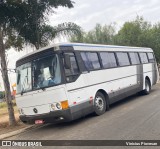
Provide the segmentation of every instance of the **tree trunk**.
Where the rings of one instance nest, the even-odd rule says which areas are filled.
[[[6,60],[5,50],[3,40],[3,34],[1,26],[0,27],[0,52],[1,68],[2,76],[4,84],[5,92],[5,97],[8,109],[9,119],[9,125],[13,126],[16,125],[16,121],[15,119],[13,106],[11,93],[10,89],[10,85],[8,75]]]

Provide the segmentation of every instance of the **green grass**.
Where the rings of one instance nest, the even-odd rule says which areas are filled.
[[[0,105],[0,110],[2,108],[6,108],[7,106],[6,102],[1,102]],[[13,104],[13,106],[16,106],[16,101],[14,100],[12,100]]]
[[[6,102],[2,102],[1,104],[0,102],[0,116],[2,116],[8,114],[7,106]],[[11,101],[13,102],[13,105],[15,112],[18,111],[15,100]]]
[[[0,105],[0,109],[3,108],[7,107],[6,102],[1,102]]]

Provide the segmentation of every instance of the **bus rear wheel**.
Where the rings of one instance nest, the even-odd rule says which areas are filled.
[[[146,79],[145,82],[145,89],[143,90],[143,94],[146,95],[150,94],[151,88],[151,86],[149,80]]]
[[[94,111],[95,115],[99,116],[105,113],[106,109],[106,100],[104,95],[100,92],[98,92],[95,97],[94,102]]]

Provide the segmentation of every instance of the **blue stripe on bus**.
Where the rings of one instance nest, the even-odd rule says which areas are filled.
[[[59,46],[63,46],[68,46],[66,47],[73,46],[77,46],[90,47],[95,47],[108,48],[124,48],[137,49],[145,49],[152,50],[150,49],[145,47],[141,48],[143,47],[131,47],[121,46],[117,47],[119,46],[101,46],[95,45],[97,46],[89,45],[84,45],[70,44],[66,44],[62,45]]]

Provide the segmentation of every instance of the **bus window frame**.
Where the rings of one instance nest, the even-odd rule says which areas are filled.
[[[153,52],[146,52],[148,60],[148,63],[155,63],[156,61],[155,56]],[[154,62],[150,62],[149,58],[148,53],[152,53],[154,60]]]
[[[130,62],[132,66],[136,65],[140,65],[141,64],[141,60],[139,56],[139,52],[128,52],[129,58],[130,58]],[[132,64],[131,58],[129,53],[137,53],[139,61],[139,63],[137,64]]]
[[[109,69],[118,68],[119,67],[118,62],[116,57],[116,53],[113,51],[114,52],[110,51],[102,51],[98,52],[99,54],[102,67],[102,69]],[[107,68],[104,67],[102,61],[100,54],[101,53],[113,53],[116,61],[116,65],[118,66],[115,66]]]
[[[62,64],[64,77],[65,81],[65,83],[71,83],[76,81],[82,73],[81,72],[79,64],[77,59],[76,52],[72,50],[63,50],[62,52],[62,56],[61,60]],[[72,57],[75,57],[76,62],[79,72],[79,73],[71,75],[66,75],[65,70],[66,69],[64,65],[64,54],[68,54],[66,53],[72,53],[75,55]],[[71,81],[67,81],[67,77],[71,77],[69,76],[78,76],[76,78]]]
[[[148,64],[149,62],[149,61],[148,57],[147,52],[138,52],[138,53],[140,60],[141,64]],[[141,59],[140,53],[145,53],[147,57],[148,62],[147,63],[143,63]]]
[[[115,52],[116,54],[118,65],[118,67],[125,67],[132,66],[132,65],[129,58],[128,51],[117,51]],[[127,54],[129,61],[129,65],[125,65],[123,66],[120,65],[119,62],[118,58],[117,53],[127,53]]]
[[[98,55],[99,51],[97,52],[98,51],[79,51],[80,53],[80,55],[85,67],[88,72],[93,71],[102,70],[103,67],[101,66],[101,62],[99,58],[99,53]],[[94,69],[88,69],[85,64],[81,55],[82,52],[85,53],[96,53],[97,55],[100,66],[100,68],[96,69],[92,68]]]

